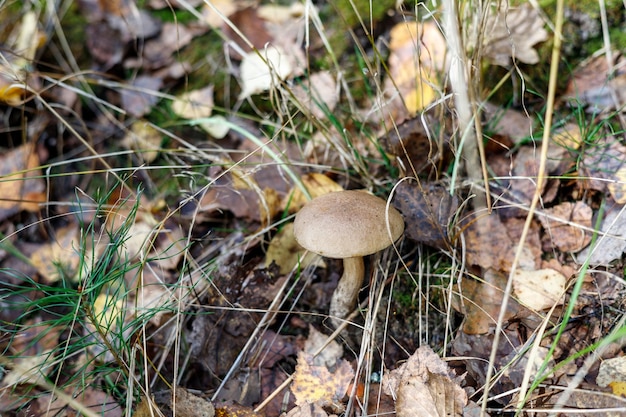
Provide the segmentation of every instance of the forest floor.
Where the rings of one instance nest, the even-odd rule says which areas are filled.
[[[494,5],[444,0],[439,7],[400,1],[306,1],[83,0],[48,2],[0,1],[0,416],[349,416],[537,415],[626,415],[626,212],[626,58],[626,8],[622,2],[513,2]],[[328,315],[344,270],[342,261],[307,251],[295,240],[293,220],[311,199],[345,190],[362,190],[384,200],[382,229],[390,247],[364,256],[365,280],[347,318]],[[343,242],[351,248],[376,233],[374,222],[359,220],[359,205],[342,209],[344,219],[366,222],[367,237],[349,236]],[[404,234],[393,243],[387,236],[395,209],[403,216]],[[332,228],[327,240],[339,237],[339,227]]]

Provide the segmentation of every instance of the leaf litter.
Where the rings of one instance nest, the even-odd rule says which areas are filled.
[[[383,410],[400,415],[475,415],[475,393],[483,384],[505,289],[511,278],[512,297],[504,314],[506,340],[496,347],[495,366],[503,372],[492,388],[495,403],[510,407],[526,373],[554,368],[546,383],[566,383],[584,364],[577,354],[609,331],[623,305],[621,218],[625,195],[622,134],[607,123],[596,132],[567,121],[552,134],[547,168],[550,175],[526,242],[519,242],[528,204],[535,191],[539,162],[537,125],[527,112],[486,101],[482,118],[497,201],[491,213],[471,211],[465,186],[452,188],[449,169],[455,162],[457,127],[446,97],[447,41],[435,21],[390,20],[379,36],[389,48],[384,79],[378,79],[380,96],[355,97],[334,66],[318,65],[324,58],[307,32],[320,11],[311,4],[274,5],[224,0],[198,4],[152,1],[143,10],[133,1],[106,3],[81,0],[76,10],[86,22],[82,40],[89,55],[81,57],[94,71],[90,94],[76,88],[88,79],[76,75],[57,83],[46,72],[30,71],[35,56],[47,41],[35,16],[27,12],[4,32],[11,34],[5,47],[24,51],[4,61],[0,89],[1,110],[17,133],[3,132],[0,157],[1,317],[12,337],[2,339],[2,363],[11,362],[1,380],[0,413],[79,413],[81,404],[110,416],[122,415],[125,398],[135,399],[135,413],[221,416],[258,415],[323,416],[343,413],[352,399],[371,414]],[[341,273],[341,263],[307,254],[293,240],[290,219],[310,198],[340,189],[373,189],[403,213],[408,233],[396,248],[405,268],[378,279],[380,259],[365,259],[371,276],[360,296],[361,308],[340,338],[328,342],[327,304]],[[488,62],[505,67],[539,65],[541,43],[549,39],[542,15],[531,5],[489,11],[482,45]],[[581,64],[570,79],[563,101],[576,97],[591,111],[623,106],[622,72],[612,73],[603,56]],[[360,328],[375,305],[379,280],[392,289],[377,350],[368,351],[368,362],[355,361],[362,346]],[[616,345],[591,372],[585,387],[623,395],[623,352]],[[124,381],[124,371],[117,366],[135,355],[148,364],[144,378],[155,380],[139,395],[132,396],[101,381]],[[531,357],[527,348],[544,322],[557,327],[577,281],[582,284],[561,340],[548,331]],[[218,33],[221,53],[192,63],[187,50]],[[184,11],[192,7],[202,20],[163,22],[152,9]],[[16,114],[45,112],[31,103],[45,98],[69,123],[61,125],[52,115],[35,114],[27,123]],[[431,323],[448,308],[454,328],[447,333]],[[348,105],[361,120],[340,120],[338,114]],[[290,113],[277,124],[267,103]],[[424,259],[437,265],[427,272],[430,286],[422,284]],[[172,191],[153,173],[165,166],[161,175],[177,184]],[[176,357],[171,343],[179,334],[183,356]],[[232,84],[222,86],[218,71],[227,72]],[[577,407],[593,404],[592,399],[577,396]],[[208,81],[195,82],[199,72],[209,73]],[[67,313],[78,305],[87,306],[76,316]],[[583,264],[602,269],[578,273]],[[55,376],[59,392],[45,384]],[[123,171],[124,185],[111,180]],[[537,399],[538,406],[551,406],[550,400]],[[518,244],[522,255],[512,269]],[[85,373],[82,384],[70,376]],[[108,187],[121,190],[105,196]],[[415,322],[404,316],[417,312]]]

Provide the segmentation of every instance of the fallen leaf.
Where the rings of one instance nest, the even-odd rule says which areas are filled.
[[[211,135],[215,139],[223,139],[227,135],[230,130],[230,126],[226,118],[220,115],[218,115],[205,119],[197,123],[203,130]]]
[[[125,137],[122,139],[121,144],[129,149],[137,151],[137,155],[140,160],[149,163],[153,162],[157,157],[161,149],[162,135],[158,130],[154,128],[152,124],[143,120],[136,120],[131,126]]]
[[[256,94],[276,88],[281,82],[293,74],[295,70],[295,65],[290,56],[279,47],[268,45],[262,50],[250,52],[243,57],[240,68],[240,79],[242,91],[237,99],[241,100]]]
[[[214,104],[213,97],[213,85],[201,89],[188,92],[176,98],[172,104],[172,109],[177,116],[187,119],[201,119],[210,117],[212,113]]]
[[[340,185],[324,174],[318,173],[310,173],[301,176],[302,183],[312,199],[331,192],[341,191],[344,189]],[[309,199],[304,195],[299,187],[294,186],[292,190],[291,197],[285,202],[289,204],[288,209],[290,213],[297,212]]]
[[[304,404],[304,405],[293,407],[284,417],[329,417],[329,414],[320,406],[316,404]],[[331,416],[335,416],[334,414]]]
[[[481,281],[467,278],[462,280],[460,284],[462,300],[454,307],[465,315],[462,328],[464,333],[470,335],[487,334],[492,326],[494,328],[502,306],[503,294],[507,281],[508,277],[502,273],[490,269],[484,271]],[[520,306],[515,300],[510,300],[508,304],[504,319],[506,320],[516,315],[520,310]]]
[[[622,356],[604,360],[601,362],[596,380],[597,385],[603,388],[609,386],[615,395],[619,395],[626,396],[626,357]]]
[[[429,113],[425,113],[419,116],[409,119],[398,125],[394,123],[385,134],[379,137],[379,141],[385,152],[394,156],[403,176],[417,176],[424,171],[430,172],[435,171],[452,156],[449,142],[433,131],[433,127],[438,125],[436,119]]]
[[[312,355],[299,351],[297,361],[296,370],[293,376],[293,381],[290,388],[296,399],[296,405],[313,404],[317,404],[322,406],[329,405],[336,405],[344,396],[354,376],[354,371],[347,361],[340,361],[332,373],[324,366],[314,366]]]
[[[450,240],[448,234],[449,225],[458,207],[458,202],[456,196],[451,196],[446,188],[440,185],[431,183],[407,181],[402,181],[395,189],[392,201],[393,206],[402,213],[405,221],[405,232],[406,236],[416,241],[438,248],[446,248],[450,246]]]
[[[382,384],[384,392],[396,399],[396,416],[401,417],[412,417],[417,416],[429,417],[462,416],[464,408],[468,400],[467,395],[459,384],[459,379],[441,359],[432,350],[429,346],[422,346],[410,356],[408,360],[399,367],[383,376]]]
[[[253,408],[249,406],[245,406],[237,404],[226,404],[220,406],[216,408],[216,416],[221,417],[263,417],[266,415],[255,412]]]
[[[135,117],[139,118],[149,113],[153,107],[159,100],[158,93],[164,83],[160,78],[152,76],[139,76],[132,80],[129,86],[120,91],[121,101],[122,108]]]
[[[470,224],[465,230],[465,245],[466,259],[468,264],[478,266],[484,269],[492,269],[502,271],[510,271],[515,254],[514,245],[496,212],[488,215],[481,215],[470,220]],[[498,248],[494,251],[492,248]]]
[[[586,187],[603,192],[608,190],[617,203],[622,204],[626,204],[626,184],[622,181],[626,167],[625,163],[626,159],[626,146],[610,134],[606,134],[593,145],[586,149],[580,165],[580,170],[582,175],[579,181]],[[609,188],[608,184],[613,184]]]
[[[264,263],[265,267],[269,267],[274,261],[280,268],[280,274],[285,275],[290,273],[298,265],[299,269],[304,269],[310,266],[316,266],[323,267],[324,263],[322,259],[319,255],[307,251],[299,245],[295,239],[293,232],[293,223],[288,223],[273,237],[267,249]]]
[[[503,108],[494,104],[486,101],[482,106],[483,117],[488,123],[489,130],[500,136],[504,136],[510,139],[513,144],[518,144],[528,137],[532,135],[534,122],[532,117],[523,112],[509,108]]]
[[[595,247],[588,246],[577,254],[576,260],[580,265],[588,259],[590,266],[607,265],[613,261],[620,258],[626,250],[626,213],[624,213],[624,206],[619,205],[615,205],[606,210],[605,216],[601,224]]]
[[[538,10],[532,5],[527,3],[517,7],[504,7],[490,8],[491,13],[488,15],[484,33],[484,56],[495,64],[508,68],[514,60],[527,64],[535,64],[539,62],[539,56],[533,45],[548,40],[548,33],[544,28],[544,23]]]
[[[595,114],[622,107],[626,101],[626,73],[618,71],[612,74],[609,68],[607,57],[605,53],[595,54],[590,58],[580,63],[574,71],[573,75],[569,82],[563,98],[571,102],[573,106],[578,106],[582,103],[587,105],[586,112]],[[626,63],[626,59],[617,51],[612,51],[613,57],[618,57],[613,64],[613,68],[621,68]]]
[[[93,415],[103,415],[107,417],[122,417],[123,410],[114,398],[102,391],[101,391],[88,386],[83,389],[75,389],[76,392],[72,392],[72,397],[85,408],[94,411]],[[73,410],[72,406],[62,399],[51,394],[44,393],[37,396],[34,401],[30,403],[29,411],[33,415],[68,416],[84,415]]]
[[[116,333],[121,329],[126,318],[125,300],[122,298],[120,294],[114,291],[109,292],[105,291],[97,296],[97,297],[93,304],[93,310],[94,324],[101,333],[107,334],[111,332]]]
[[[34,252],[30,258],[32,263],[40,274],[49,285],[63,279],[75,280],[81,259],[79,230],[76,224],[71,225],[57,229],[52,242],[43,245]]]
[[[322,366],[331,369],[338,363],[343,355],[343,348],[337,341],[333,340],[330,343],[326,344],[328,336],[320,332],[313,326],[309,324],[309,334],[304,344],[304,352],[312,355],[320,348],[325,345],[326,345],[320,353],[316,356],[313,359],[312,365],[317,366]]]
[[[238,10],[248,6],[245,2],[230,0],[213,0],[209,3],[203,2],[202,15],[206,23],[213,28],[220,28],[224,23],[224,19],[229,17]]]
[[[329,71],[322,71],[310,75],[305,81],[292,88],[292,92],[294,97],[293,103],[301,109],[303,113],[319,119],[324,119],[333,112],[339,100],[339,92],[337,88],[335,80]]]
[[[205,399],[191,393],[186,389],[181,387],[177,387],[174,392],[174,396],[172,409],[174,409],[176,413],[175,415],[181,417],[213,417],[215,414],[215,409],[212,403]]]
[[[385,80],[383,89],[388,100],[390,116],[399,123],[406,119],[414,116],[418,112],[423,109],[437,97],[439,88],[438,74],[444,69],[446,52],[446,43],[435,21],[416,22],[412,21],[404,21],[393,27],[390,34],[390,55],[388,60],[389,74]]]
[[[566,277],[554,270],[550,269],[545,269],[528,271],[517,269],[513,277],[513,291],[519,302],[535,311],[547,310],[556,304],[561,304],[563,295],[566,287]]]
[[[34,144],[28,143],[7,151],[0,152],[0,220],[3,220],[23,209],[31,211],[35,211],[39,209],[39,203],[46,200],[45,192],[45,185],[41,171],[38,167],[40,166],[40,161]]]
[[[578,252],[588,245],[591,240],[591,235],[582,228],[591,228],[593,212],[591,208],[583,202],[580,201],[575,203],[571,202],[566,202],[544,210],[544,213],[550,216],[539,216],[539,220],[546,231],[549,239],[558,249],[564,252]]]

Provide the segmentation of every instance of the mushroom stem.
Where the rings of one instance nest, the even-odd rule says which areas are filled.
[[[357,302],[358,294],[363,282],[364,274],[364,264],[363,257],[351,257],[343,259],[343,273],[332,296],[329,312],[333,322],[337,327],[340,322],[336,319],[343,319],[349,315],[355,307]]]

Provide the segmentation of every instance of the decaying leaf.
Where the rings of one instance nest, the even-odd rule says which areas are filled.
[[[177,387],[174,393],[174,398],[172,402],[172,409],[176,412],[175,416],[186,417],[213,417],[215,414],[215,409],[212,403],[205,399],[191,393],[183,387]]]
[[[592,57],[580,63],[574,71],[574,75],[570,81],[564,94],[564,98],[570,100],[573,106],[577,106],[582,103],[587,105],[586,111],[590,113],[606,112],[606,111],[622,107],[626,101],[626,74],[622,71],[617,71],[612,74],[609,68],[608,61],[606,54],[594,54]],[[612,56],[617,58],[613,64],[613,68],[622,68],[626,62],[626,58],[617,51],[613,51]]]
[[[285,275],[291,272],[298,264],[300,269],[304,269],[311,265],[318,266],[325,266],[322,258],[318,255],[307,251],[299,245],[295,239],[293,232],[293,223],[287,223],[272,239],[269,245],[266,253],[264,265],[268,268],[274,261],[280,268],[280,274]]]
[[[220,176],[214,183],[213,187],[203,196],[200,202],[201,210],[205,216],[216,211],[230,211],[237,217],[255,221],[267,225],[280,210],[281,200],[275,189],[268,187],[261,189],[259,184],[252,178],[237,170],[231,170],[230,172]]]
[[[317,404],[322,406],[329,405],[336,405],[344,396],[354,376],[354,371],[348,362],[341,360],[337,365],[335,370],[331,373],[327,367],[313,365],[313,360],[312,355],[303,352],[299,352],[291,390],[295,397],[297,405],[312,404]]]
[[[332,113],[339,100],[339,92],[337,88],[335,80],[329,71],[321,71],[310,75],[306,81],[295,86],[292,91],[295,98],[293,101],[305,114],[309,114],[318,119],[323,119],[330,113]]]
[[[46,197],[44,192],[45,188],[44,180],[41,178],[40,161],[36,151],[35,145],[31,143],[27,143],[9,151],[2,152],[0,159],[0,220],[3,220],[21,210],[37,211],[41,202],[45,201]]]
[[[469,265],[475,265],[485,269],[493,269],[503,271],[510,271],[515,254],[514,245],[497,214],[493,213],[492,214],[475,217],[471,222],[465,231],[466,258]],[[484,250],[496,246],[499,250]]]
[[[463,279],[460,285],[462,298],[459,303],[455,308],[462,312],[465,316],[462,329],[465,334],[471,335],[486,334],[490,329],[490,327],[494,327],[500,312],[502,306],[503,294],[507,281],[507,276],[503,274],[490,269],[484,271],[481,281],[470,279]],[[510,300],[505,315],[505,320],[514,316],[519,312],[520,308],[519,304],[513,300]]]
[[[560,250],[564,252],[578,252],[588,245],[591,240],[591,235],[583,229],[586,228],[591,228],[593,212],[591,208],[583,202],[581,201],[575,203],[571,202],[565,202],[543,211],[549,216],[539,216],[539,219],[547,233],[552,243]]]
[[[212,113],[214,104],[213,95],[214,88],[211,84],[210,86],[200,89],[188,92],[176,98],[172,104],[172,109],[176,115],[186,119],[200,119],[210,117]]]
[[[436,118],[429,113],[425,113],[419,116],[409,119],[398,125],[394,124],[379,138],[379,142],[386,152],[396,157],[396,161],[402,176],[417,176],[424,171],[431,172],[436,172],[440,165],[451,157],[450,145],[446,139],[432,132],[437,125]]]
[[[240,76],[242,90],[238,99],[244,99],[256,94],[276,88],[281,82],[293,74],[295,70],[295,64],[289,54],[279,47],[269,45],[264,49],[257,52],[255,51],[246,54],[242,60],[240,70]]]
[[[56,234],[53,241],[43,245],[34,252],[31,256],[31,261],[41,275],[47,283],[53,283],[65,278],[72,280],[76,278],[77,269],[81,260],[81,248],[78,228],[75,223],[66,227],[57,229]]]
[[[559,272],[551,269],[545,269],[528,271],[517,269],[513,277],[513,291],[519,302],[535,311],[539,311],[551,308],[553,305],[562,303],[562,297],[565,292],[566,284],[566,277]]]
[[[126,305],[125,298],[122,298],[121,295],[116,292],[105,292],[98,295],[93,305],[93,309],[94,325],[103,333],[116,332],[122,327],[126,317]]]
[[[581,166],[581,172],[584,176],[579,180],[587,187],[600,191],[604,191],[608,190],[616,202],[620,204],[626,203],[626,184],[623,180],[626,167],[626,146],[610,134],[606,134],[591,147],[585,151]]]
[[[406,223],[405,230],[406,236],[416,241],[439,248],[447,248],[450,244],[448,230],[450,222],[458,207],[458,202],[456,196],[451,196],[446,188],[437,184],[402,181],[395,189],[392,201],[393,205],[402,213]]]
[[[130,128],[125,137],[122,139],[121,144],[126,147],[137,152],[140,159],[148,163],[153,162],[156,158],[161,150],[162,134],[149,123],[142,120],[138,120],[133,123]]]
[[[401,417],[412,417],[417,416],[429,417],[462,416],[464,408],[468,400],[467,395],[459,384],[459,379],[441,359],[427,346],[422,346],[403,364],[398,368],[383,376],[382,386],[385,392],[396,399],[396,416]]]
[[[120,91],[122,106],[128,113],[136,117],[141,117],[149,113],[154,105],[159,101],[158,92],[164,83],[159,77],[151,76],[139,76],[131,81],[130,86]]]
[[[438,73],[442,71],[445,65],[446,49],[446,43],[436,23],[432,21],[421,22],[409,21],[404,21],[392,28],[390,36],[389,77],[385,80],[384,87],[385,94],[389,98],[390,114],[398,123],[414,115],[423,109],[437,97],[440,86],[438,79]]]
[[[605,217],[602,222],[595,247],[589,246],[577,254],[577,262],[581,264],[588,258],[589,264],[593,266],[602,265],[607,265],[620,257],[626,250],[626,214],[624,211],[624,206],[616,205],[607,209]]]
[[[597,386],[604,387],[610,386],[616,395],[626,395],[626,357],[622,356],[604,360],[601,362],[596,380]]]
[[[498,66],[509,67],[512,63],[512,59],[528,64],[535,64],[539,62],[539,56],[533,45],[548,40],[548,33],[544,28],[544,23],[535,7],[528,2],[516,8],[502,7],[491,9],[492,13],[488,17],[486,24],[484,46],[485,56]]]
[[[209,3],[204,3],[202,10],[202,14],[205,22],[214,28],[219,28],[224,22],[224,18],[227,18],[239,9],[248,6],[239,2],[232,0],[213,0]]]
[[[316,404],[305,404],[292,408],[284,417],[335,417],[335,413],[331,416],[320,406]]]
[[[318,173],[310,173],[301,176],[301,181],[309,193],[310,197],[314,198],[330,192],[342,191],[343,189],[340,185],[324,174]],[[290,198],[285,202],[289,204],[288,208],[290,213],[297,212],[308,200],[298,186],[294,186]]]
[[[328,337],[309,324],[309,334],[304,345],[304,352],[312,355],[322,346],[326,345],[322,351],[316,356],[313,359],[312,365],[317,366],[323,366],[332,369],[338,362],[343,355],[343,348],[337,341],[333,340],[330,343],[326,344]]]

